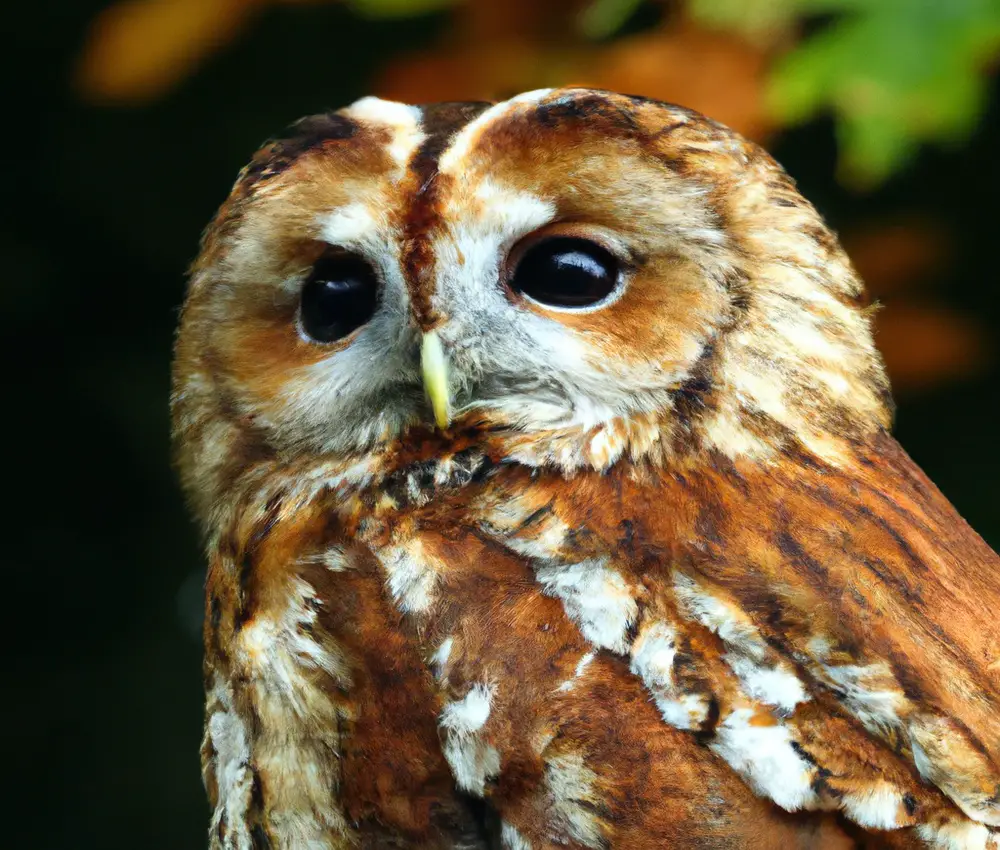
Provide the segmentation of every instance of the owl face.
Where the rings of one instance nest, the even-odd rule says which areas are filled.
[[[344,110],[299,122],[285,139],[265,147],[243,173],[207,234],[194,272],[179,341],[174,413],[199,469],[223,467],[233,456],[349,456],[390,445],[413,428],[434,425],[510,439],[520,452],[568,467],[609,465],[618,457],[709,448],[732,454],[768,452],[785,437],[828,447],[834,437],[885,420],[885,381],[859,301],[861,289],[830,232],[771,158],[723,127],[677,107],[587,89],[533,92],[496,105],[446,104],[422,108],[367,98]]]

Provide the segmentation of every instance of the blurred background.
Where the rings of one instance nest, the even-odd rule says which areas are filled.
[[[6,556],[14,685],[3,700],[17,792],[4,833],[6,846],[52,848],[204,848],[208,813],[199,776],[201,554],[170,468],[167,405],[172,334],[199,234],[257,144],[299,115],[339,107],[366,93],[413,101],[496,98],[544,85],[587,84],[679,102],[718,118],[770,148],[835,227],[883,308],[878,317],[878,341],[886,357],[898,399],[897,435],[910,452],[994,548],[1000,545],[998,411],[1000,87],[993,73],[1000,51],[1000,0],[353,0],[124,0],[118,3],[37,0],[4,8],[7,160],[0,246],[7,271],[1,289],[7,416],[13,428],[6,519],[14,544]]]

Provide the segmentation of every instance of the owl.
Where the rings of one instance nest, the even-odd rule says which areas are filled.
[[[691,848],[1000,848],[1000,561],[889,435],[892,403],[860,282],[832,232],[768,153],[690,109],[588,88],[533,91],[502,102],[414,106],[372,98],[300,121],[254,156],[209,228],[193,268],[176,345],[172,413],[178,468],[206,543],[204,780],[211,803],[210,848],[400,848],[504,850]]]

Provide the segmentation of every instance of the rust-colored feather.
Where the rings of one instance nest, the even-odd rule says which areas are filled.
[[[889,393],[857,278],[829,230],[769,156],[719,125],[681,108],[600,91],[533,92],[504,103],[419,108],[369,99],[301,124],[255,157],[206,236],[181,324],[175,372],[174,418],[180,468],[207,539],[205,781],[213,807],[212,848],[656,848],[918,848],[1000,850],[1000,561],[889,436]],[[581,240],[617,262],[614,294],[581,310],[555,308],[511,286],[521,258],[546,239]],[[298,293],[331,249],[366,264],[379,289],[368,321],[332,341],[309,337]],[[453,394],[455,420],[436,430],[421,384],[420,335],[433,329],[442,352],[436,391]]]

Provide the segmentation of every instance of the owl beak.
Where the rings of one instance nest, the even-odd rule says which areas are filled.
[[[451,409],[448,385],[448,368],[447,359],[440,339],[436,332],[430,331],[423,335],[421,349],[421,367],[425,391],[432,408],[437,426],[442,429],[446,428],[451,420]]]

